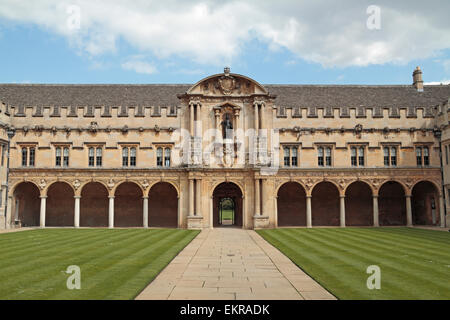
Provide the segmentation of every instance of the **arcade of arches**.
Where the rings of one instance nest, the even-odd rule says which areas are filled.
[[[301,182],[289,181],[282,183],[274,193],[274,227],[317,226],[385,226],[440,225],[441,216],[442,196],[434,182],[421,180],[407,188],[400,182],[392,180],[380,184],[377,189],[365,182],[359,180],[348,183],[345,188],[339,188],[334,181],[321,181],[307,188]],[[161,181],[155,183],[144,190],[137,182],[126,181],[109,190],[105,184],[97,181],[86,182],[77,192],[68,182],[58,181],[52,183],[43,192],[34,182],[19,182],[13,188],[11,202],[14,221],[20,221],[21,226],[113,227],[182,227],[179,192],[173,184]],[[232,182],[223,182],[211,187],[211,215],[212,227],[231,225],[238,227],[249,227],[246,223],[246,206],[242,187]],[[261,194],[249,195],[255,199],[255,207],[247,210],[258,212],[264,207],[263,185],[255,184]],[[201,205],[195,205],[191,212],[201,212]],[[195,193],[195,199],[202,199],[201,194]]]
[[[277,191],[277,222],[279,227],[312,226],[393,226],[416,225],[439,225],[440,199],[439,191],[434,184],[428,181],[421,181],[415,184],[410,195],[406,194],[404,188],[399,182],[393,181],[386,182],[379,188],[377,194],[366,182],[358,181],[349,184],[345,190],[345,194],[340,194],[338,187],[331,182],[323,181],[314,186],[309,196],[305,189],[299,182],[286,182]]]
[[[49,186],[46,195],[41,195],[39,188],[32,182],[21,182],[15,189],[13,195],[13,211],[15,215],[15,221],[20,221],[22,226],[97,227],[178,227],[178,191],[168,182],[159,182],[152,186],[148,194],[144,195],[141,188],[135,182],[124,182],[115,189],[114,196],[109,196],[108,189],[100,182],[90,182],[84,185],[79,196],[75,196],[73,188],[65,182],[56,182]]]

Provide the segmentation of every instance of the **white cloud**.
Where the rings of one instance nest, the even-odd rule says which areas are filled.
[[[450,84],[450,80],[442,80],[444,81],[436,82],[424,82],[424,85],[448,85]]]
[[[381,9],[381,30],[369,30],[366,25],[367,16],[366,9],[373,2],[364,0],[341,2],[332,2],[324,0],[308,1],[294,1],[228,0],[221,2],[210,0],[169,0],[161,1],[137,0],[133,1],[121,0],[42,0],[38,1],[2,0],[0,4],[0,18],[11,22],[32,24],[67,37],[71,44],[82,53],[94,56],[117,51],[118,40],[124,41],[141,53],[151,54],[159,58],[180,56],[200,64],[229,65],[242,54],[246,43],[254,39],[264,42],[271,49],[285,48],[300,58],[329,67],[364,66],[373,64],[396,63],[402,64],[418,59],[424,59],[438,55],[442,50],[450,48],[450,21],[446,15],[450,10],[450,1],[423,0],[399,1],[377,0],[377,4]],[[74,17],[68,15],[67,8],[72,4],[80,7],[80,29],[70,29],[68,21]]]
[[[145,74],[152,74],[156,72],[157,71],[156,67],[149,63],[143,60],[142,59],[142,58],[138,56],[139,57],[133,57],[129,60],[125,62],[121,65],[123,69],[135,71],[135,72]]]

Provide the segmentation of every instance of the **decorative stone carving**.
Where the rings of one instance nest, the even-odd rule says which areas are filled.
[[[147,189],[149,186],[150,185],[147,179],[143,180],[141,184],[144,189]]]
[[[114,180],[111,178],[110,178],[107,183],[107,187],[111,190],[114,188],[115,184]]]
[[[94,133],[96,133],[98,129],[98,123],[96,122],[91,122],[89,128],[88,127],[89,132]]]
[[[81,183],[79,179],[77,179],[73,182],[73,186],[76,191],[81,185]]]
[[[39,185],[39,186],[41,190],[45,189],[45,188],[47,184],[45,180],[46,179],[41,179],[38,185]]]

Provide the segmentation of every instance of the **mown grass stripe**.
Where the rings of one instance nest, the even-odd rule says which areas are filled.
[[[96,250],[90,250],[89,246],[86,247],[81,244],[83,249],[81,249],[85,254],[87,260],[93,255],[103,256],[101,254],[102,250],[105,250],[104,244],[113,241],[120,242],[120,245],[124,247],[123,249],[132,251],[135,247],[134,243],[140,244],[142,239],[148,241],[160,235],[157,235],[181,230],[162,230],[155,229],[151,231],[151,235],[149,238],[150,230],[134,230],[132,229],[128,230],[120,230],[121,237],[116,237],[115,230],[107,230],[109,236],[101,241],[92,241],[90,245],[97,246]],[[68,252],[63,250],[64,253],[56,256],[55,259],[60,259],[64,258],[68,255],[76,254],[82,257],[83,253],[76,250],[78,249],[74,248]],[[50,270],[54,272],[55,268],[56,267],[40,269],[34,271],[40,274],[47,274]],[[116,258],[120,259],[122,256],[113,252],[112,259]],[[41,279],[36,283],[46,283],[45,279]],[[26,277],[25,278],[25,282],[30,284]],[[6,284],[2,281],[1,288]],[[52,285],[51,279],[47,284]],[[64,269],[68,264],[64,262]],[[52,279],[51,274],[48,278]],[[76,232],[80,230],[72,230]],[[122,241],[123,238],[127,238],[126,239]],[[65,279],[68,276],[64,276]]]
[[[368,265],[372,265],[373,261],[367,259],[360,256],[353,256],[346,247],[342,247],[342,248],[322,239],[321,230],[314,230],[305,236],[310,239],[310,244],[318,247],[325,257],[324,261],[332,257],[333,261],[333,266],[341,266],[345,271],[345,273],[338,273],[332,277],[335,283],[338,283],[341,287],[345,283],[355,282],[359,284],[353,288],[353,292],[357,292],[361,293],[367,290],[366,283],[366,276],[365,272]],[[288,235],[295,239],[295,230],[287,230]],[[330,268],[329,263],[322,262],[325,264],[325,270]],[[391,287],[391,283],[387,283],[387,287]],[[346,281],[342,281],[343,278]],[[350,291],[350,288],[346,289]],[[392,270],[388,270],[388,272]]]
[[[109,291],[114,291],[117,286],[122,284],[122,280],[123,274],[118,274],[114,277],[111,277],[111,274],[116,274],[118,270],[124,269],[126,266],[128,271],[133,273],[134,266],[130,266],[128,262],[129,256],[137,255],[140,259],[142,250],[152,250],[156,247],[160,246],[163,239],[172,239],[176,234],[169,231],[169,232],[159,235],[157,238],[153,238],[150,246],[145,242],[136,242],[132,247],[125,246],[114,252],[110,256],[103,258],[100,262],[98,270],[86,276],[84,282],[88,281],[89,277],[96,280],[91,283],[88,282],[88,286],[84,289],[84,295],[87,297],[91,296],[98,290],[103,287],[105,282],[109,282]],[[134,277],[134,273],[129,275]]]
[[[450,248],[447,244],[449,239],[446,233],[436,231],[405,228],[350,228],[346,229],[334,228],[325,228],[321,229],[289,229],[261,230],[257,232],[278,248],[305,271],[340,299],[450,299],[450,284],[446,279],[450,279],[450,265],[447,265]],[[382,270],[382,290],[368,290],[365,286],[365,282],[368,276],[364,271],[368,264],[378,264]],[[355,267],[364,266],[355,274]],[[437,262],[428,264],[429,259]],[[436,248],[442,248],[437,255]],[[374,245],[368,246],[372,241]],[[403,256],[408,253],[408,257]]]
[[[327,243],[331,243],[331,247],[345,247],[349,255],[356,255],[360,257],[372,257],[373,260],[371,264],[379,265],[384,267],[388,266],[390,271],[395,273],[397,277],[401,276],[402,277],[415,278],[417,282],[425,282],[427,281],[434,284],[435,288],[439,288],[441,290],[448,290],[450,287],[446,286],[442,281],[447,274],[436,267],[433,276],[425,274],[429,267],[422,262],[410,259],[406,259],[397,254],[382,250],[376,249],[377,245],[375,244],[371,247],[367,246],[359,241],[357,237],[350,236],[351,231],[334,229],[331,229],[324,233],[320,232],[320,239],[328,239]],[[345,237],[349,237],[349,239],[344,240]],[[340,237],[336,237],[338,232]],[[376,239],[372,240],[376,243]]]
[[[23,275],[19,281],[14,284],[18,286],[23,285],[23,287],[32,287],[33,283],[45,281],[48,277],[54,277],[58,274],[62,278],[62,273],[67,267],[73,263],[68,262],[68,257],[79,253],[79,247],[73,247],[67,248],[67,246],[61,246],[59,252],[50,255],[50,252],[40,253],[44,255],[38,259],[41,261],[45,260],[48,263],[37,266],[26,264],[25,268],[18,268],[12,272],[21,272]],[[105,249],[100,246],[95,250],[91,250],[92,253],[100,253]],[[7,280],[2,282],[5,286],[15,279],[9,277]],[[128,238],[130,233],[122,233],[122,238]],[[111,237],[107,237],[103,241],[111,241]],[[97,243],[102,245],[102,240]],[[33,260],[34,264],[36,264],[37,260]],[[113,236],[112,232],[110,236]],[[97,242],[91,242],[94,244]]]
[[[64,251],[63,249],[68,248],[69,252],[76,250],[78,245],[82,245],[90,242],[94,244],[99,245],[108,240],[113,234],[112,232],[107,239],[101,234],[97,234],[93,233],[91,237],[86,237],[80,236],[74,237],[75,241],[66,241],[55,243],[52,245],[46,246],[43,248],[39,247],[32,250],[30,250],[34,248],[31,248],[25,251],[21,251],[22,255],[18,261],[13,259],[12,258],[11,262],[8,267],[2,267],[2,270],[6,271],[11,268],[16,269],[20,269],[24,263],[26,267],[30,268],[30,255],[26,255],[26,253],[37,251],[42,255],[44,259],[48,255],[52,254],[54,255],[60,253]],[[37,259],[31,261],[35,264],[40,262],[41,257],[37,257]],[[128,237],[124,232],[121,236]],[[3,261],[7,261],[8,257],[8,254]],[[66,230],[66,232],[70,232],[70,230]]]
[[[139,269],[145,267],[147,271],[151,273],[153,266],[157,267],[153,269],[155,272],[162,267],[157,263],[144,264],[135,260],[140,260],[144,257],[146,252],[150,253],[145,258],[154,262],[160,261],[161,256],[167,252],[167,243],[175,241],[178,242],[184,236],[179,233],[173,233],[165,237],[160,239],[150,247],[144,245],[134,248],[132,255],[124,256],[117,260],[117,263],[108,267],[111,268],[117,269],[128,268],[130,272],[113,279],[109,278],[106,273],[102,272],[98,278],[96,286],[90,288],[86,295],[89,296],[104,287],[106,282],[109,282],[110,291],[103,299],[121,298],[124,294],[120,289],[124,287],[124,284],[129,282],[131,278],[135,278]],[[138,292],[134,292],[135,296]],[[150,282],[151,278],[147,280]]]

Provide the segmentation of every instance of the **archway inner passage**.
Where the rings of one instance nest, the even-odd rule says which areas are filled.
[[[240,227],[243,225],[242,212],[242,193],[240,189],[235,183],[225,182],[218,185],[215,189],[213,195],[213,227],[228,226],[236,226]]]
[[[232,225],[234,225],[235,219],[235,209],[234,200],[231,198],[222,198],[219,203],[219,224],[223,226]]]

